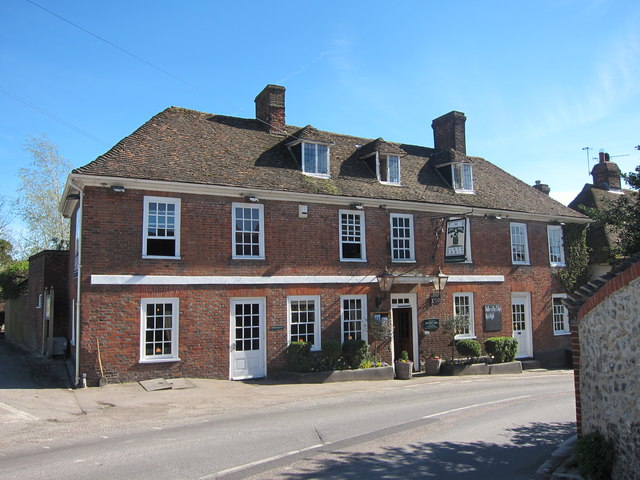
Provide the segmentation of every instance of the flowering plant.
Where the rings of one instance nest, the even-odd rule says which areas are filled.
[[[405,350],[403,350],[400,355],[398,362],[405,363],[412,363],[409,359],[408,354],[409,353]]]

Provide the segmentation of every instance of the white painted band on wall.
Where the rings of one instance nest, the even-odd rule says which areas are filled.
[[[155,275],[91,275],[91,285],[262,285],[285,284],[372,284],[377,283],[376,275],[354,276],[193,276]],[[504,276],[498,275],[466,275],[456,276],[449,276],[449,283],[497,283],[504,282]],[[432,276],[413,277],[405,276],[397,276],[395,282],[405,284],[432,283]]]

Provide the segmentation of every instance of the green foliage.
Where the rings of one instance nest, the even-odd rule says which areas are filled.
[[[588,281],[588,269],[590,260],[589,256],[590,250],[587,246],[586,241],[586,234],[588,225],[569,224],[563,227],[563,231],[564,239],[566,247],[566,267],[558,272],[558,277],[564,289],[569,292],[573,291]]]
[[[455,346],[457,351],[460,356],[470,358],[476,358],[480,357],[481,351],[481,346],[479,342],[474,339],[461,339],[456,341]]]
[[[502,363],[514,361],[518,348],[518,342],[515,338],[509,337],[492,337],[485,340],[484,345],[486,352],[493,357],[496,363]]]
[[[290,343],[286,350],[288,365],[293,371],[300,372],[307,372],[311,371],[313,364],[313,359],[311,355],[311,344],[306,342],[301,342],[295,341]]]
[[[617,242],[612,247],[609,253],[610,261],[618,261],[621,257],[625,257],[640,253],[640,197],[638,193],[640,186],[640,166],[637,166],[634,171],[622,176],[635,192],[625,195],[621,195],[615,202],[609,202],[606,208],[599,210],[593,208],[585,209],[585,213],[597,221],[598,225],[610,227],[617,237]]]
[[[15,211],[25,224],[28,232],[24,249],[29,253],[35,253],[44,249],[63,249],[67,247],[69,242],[69,222],[61,214],[58,209],[58,205],[63,189],[65,180],[71,168],[67,160],[61,156],[56,145],[50,142],[45,135],[38,137],[31,137],[25,142],[24,149],[32,155],[32,162],[28,167],[19,169],[19,182],[18,191],[19,197],[13,204]]]
[[[29,262],[25,260],[9,264],[0,270],[0,296],[4,299],[16,298],[27,293],[27,283]]]
[[[324,370],[334,370],[337,368],[338,364],[341,354],[341,344],[337,341],[332,340],[329,340],[322,342],[321,361],[322,366]]]
[[[581,475],[587,480],[609,480],[611,477],[611,473],[614,457],[614,444],[612,440],[608,439],[596,431],[583,436],[577,441],[576,450],[576,458]]]
[[[409,358],[408,353],[406,350],[403,350],[400,355],[399,359],[404,362],[409,362]]]
[[[449,335],[452,337],[451,348],[451,361],[454,362],[455,352],[455,345],[456,343],[455,336],[459,334],[463,333],[468,330],[470,318],[463,315],[457,315],[446,318],[442,325],[443,331],[444,333]]]
[[[364,361],[368,358],[369,348],[368,344],[364,340],[358,339],[353,339],[351,340],[346,340],[342,345],[342,359],[348,368],[353,369],[361,368]]]
[[[4,239],[0,238],[0,269],[12,263],[12,255],[11,255],[13,248],[12,244],[8,241]]]

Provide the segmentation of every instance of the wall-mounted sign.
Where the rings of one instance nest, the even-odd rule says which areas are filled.
[[[445,262],[462,262],[466,261],[466,219],[447,220],[446,225]]]
[[[493,332],[502,330],[502,306],[498,304],[492,305],[483,305],[484,313],[485,332]]]
[[[434,331],[438,329],[440,325],[439,324],[439,319],[435,318],[432,318],[428,319],[424,319],[422,323],[423,325],[423,329],[426,331]]]
[[[282,325],[274,325],[269,327],[271,331],[284,330],[284,326]]]

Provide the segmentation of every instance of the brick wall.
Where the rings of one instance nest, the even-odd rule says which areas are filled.
[[[111,377],[124,380],[153,376],[198,376],[228,379],[229,299],[235,297],[267,297],[267,326],[278,324],[286,326],[286,297],[301,291],[322,295],[322,338],[340,339],[340,295],[358,293],[367,295],[369,312],[376,310],[375,299],[382,296],[377,284],[361,285],[284,286],[243,288],[235,286],[159,287],[110,287],[91,285],[90,274],[271,276],[276,275],[378,275],[387,265],[394,274],[436,275],[440,266],[447,275],[503,275],[506,281],[497,283],[448,283],[441,305],[431,307],[428,301],[433,285],[396,285],[392,293],[407,292],[418,294],[418,318],[445,318],[453,313],[452,294],[457,291],[474,293],[475,327],[479,342],[490,336],[511,335],[511,292],[530,292],[534,350],[545,351],[569,347],[569,337],[553,337],[551,317],[551,294],[562,292],[548,261],[546,223],[527,221],[531,266],[511,265],[509,221],[473,216],[471,220],[472,264],[444,263],[444,234],[434,235],[442,225],[441,215],[422,212],[391,211],[414,214],[416,264],[395,264],[391,263],[389,242],[390,230],[389,210],[365,208],[367,262],[343,262],[339,261],[338,212],[350,206],[308,204],[308,219],[297,218],[299,203],[264,201],[266,260],[232,260],[232,202],[243,202],[242,198],[136,191],[114,192],[110,188],[86,187],[83,203],[82,286],[82,370],[96,378],[96,338],[100,339],[103,359]],[[140,298],[157,297],[174,296],[180,298],[181,317],[180,340],[180,362],[169,365],[139,365]],[[145,195],[181,198],[181,259],[142,259],[143,199]],[[269,371],[284,367],[285,330],[269,330],[267,339]],[[433,352],[448,356],[450,338],[437,331],[427,336],[421,329],[418,339],[421,355]],[[485,304],[501,304],[503,313],[502,332],[484,332],[482,313]]]

